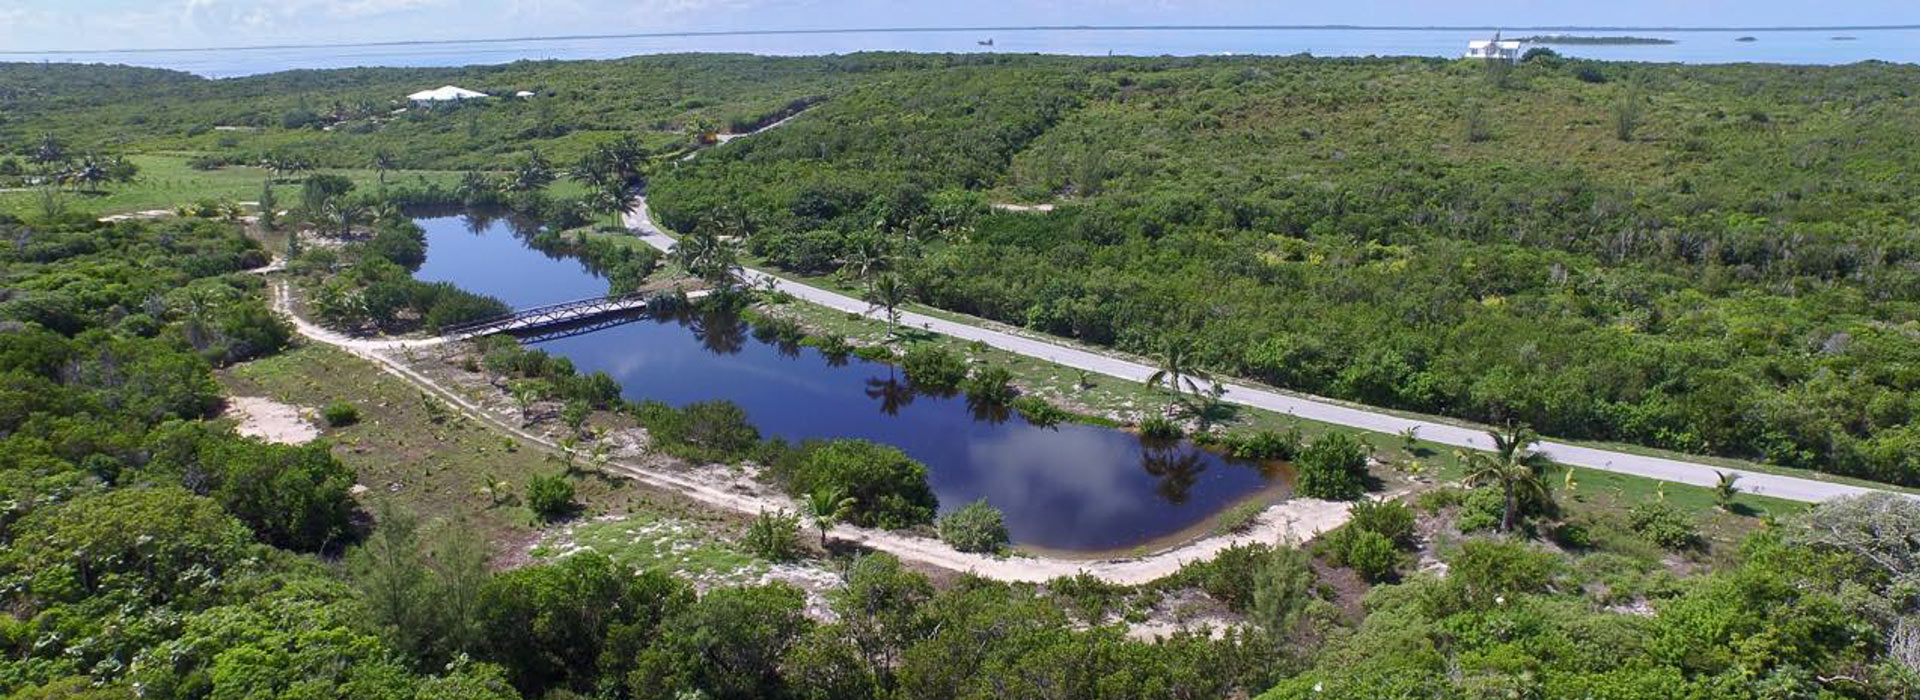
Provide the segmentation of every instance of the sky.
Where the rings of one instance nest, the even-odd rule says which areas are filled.
[[[272,44],[464,39],[673,31],[1010,25],[1269,24],[1444,25],[1512,27],[1550,25],[1693,26],[1920,24],[1920,0],[1833,0],[1816,4],[1801,0],[1413,0],[37,0],[0,0],[0,46],[12,51],[222,47]]]

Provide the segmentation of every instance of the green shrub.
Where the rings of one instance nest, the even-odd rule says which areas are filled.
[[[807,342],[817,348],[823,356],[834,359],[844,358],[851,353],[852,349],[845,336],[835,333],[827,333],[822,335],[811,337]]]
[[[968,504],[939,518],[937,529],[941,540],[963,552],[990,553],[1000,551],[1009,541],[1002,512],[982,499]]]
[[[886,346],[878,345],[857,347],[853,351],[854,355],[863,359],[876,362],[890,362],[895,360],[894,352]]]
[[[986,366],[976,370],[963,382],[963,389],[969,400],[982,405],[1003,406],[1009,405],[1014,399],[1016,393],[1011,383],[1013,378],[1010,370],[1000,366]]]
[[[1049,428],[1054,427],[1070,418],[1068,412],[1036,396],[1027,395],[1015,398],[1011,405],[1028,422],[1036,427]]]
[[[1168,417],[1155,415],[1147,418],[1140,422],[1139,429],[1142,437],[1153,440],[1176,440],[1184,436],[1184,431],[1178,423]]]
[[[1504,540],[1474,539],[1466,542],[1450,563],[1448,583],[1460,602],[1476,607],[1488,607],[1511,601],[1516,595],[1546,592],[1558,571],[1559,561],[1553,554],[1536,550],[1523,544]]]
[[[575,490],[574,485],[561,473],[551,475],[536,475],[529,481],[527,489],[527,506],[543,520],[550,522],[564,518],[572,514],[576,507],[574,502]]]
[[[1462,507],[1456,523],[1457,528],[1463,532],[1488,531],[1496,529],[1500,526],[1505,505],[1505,497],[1503,492],[1498,486],[1484,486],[1467,491],[1462,501]]]
[[[355,424],[361,419],[357,407],[347,401],[338,401],[324,406],[321,412],[323,418],[330,427],[343,427]]]
[[[804,443],[797,449],[787,449],[770,460],[770,473],[788,493],[800,498],[824,490],[838,492],[856,501],[847,521],[860,526],[894,529],[908,528],[933,522],[938,501],[926,481],[926,467],[895,448],[861,440],[810,441]]]
[[[1702,544],[1702,538],[1694,522],[1676,507],[1664,501],[1652,501],[1638,504],[1629,509],[1628,516],[1629,528],[1641,536],[1667,550],[1676,551],[1699,548]]]
[[[1126,588],[1109,583],[1084,571],[1074,576],[1057,577],[1047,583],[1047,590],[1055,598],[1063,602],[1061,607],[1074,611],[1085,623],[1097,625],[1103,623],[1113,609],[1118,606]]]
[[[1209,559],[1187,563],[1177,572],[1163,581],[1163,585],[1175,587],[1193,586],[1237,612],[1246,612],[1252,608],[1258,575],[1267,565],[1274,550],[1270,545],[1255,543],[1228,547]]]
[[[1556,525],[1549,534],[1555,543],[1566,549],[1579,550],[1591,549],[1593,545],[1593,537],[1587,527],[1578,523],[1567,522]]]
[[[1343,432],[1332,432],[1322,436],[1306,447],[1295,461],[1298,477],[1298,489],[1301,495],[1322,500],[1354,500],[1365,494],[1367,452],[1357,439]]]
[[[1350,508],[1348,527],[1381,535],[1398,548],[1412,547],[1416,539],[1415,519],[1413,510],[1400,501],[1392,500],[1362,500]]]
[[[966,361],[958,355],[937,345],[923,343],[910,348],[901,359],[901,365],[908,378],[916,388],[931,392],[950,392],[958,388],[968,375]]]
[[[1223,436],[1220,441],[1220,447],[1226,451],[1228,455],[1236,459],[1265,461],[1294,459],[1300,451],[1302,439],[1298,429],[1290,429],[1285,432],[1270,430],[1262,430],[1248,434]]]
[[[1395,579],[1404,557],[1388,538],[1375,531],[1349,530],[1341,549],[1340,561],[1371,583]]]
[[[1431,514],[1453,507],[1464,504],[1468,495],[1468,490],[1448,486],[1434,489],[1420,493],[1415,499],[1415,505],[1420,511]]]
[[[735,404],[724,400],[691,403],[680,410],[653,400],[642,404],[636,409],[636,417],[647,430],[654,444],[667,453],[685,459],[707,462],[735,462],[751,454],[760,442],[760,433],[748,420],[745,411]]]
[[[789,561],[797,557],[799,550],[799,517],[784,510],[771,512],[762,510],[749,525],[744,542],[748,550],[762,559],[779,562]]]
[[[752,332],[755,338],[763,342],[790,345],[798,344],[805,339],[805,334],[798,322],[788,318],[772,316],[760,316],[753,319]]]

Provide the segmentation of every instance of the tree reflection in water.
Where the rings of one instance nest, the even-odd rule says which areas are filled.
[[[1207,467],[1204,451],[1192,445],[1179,441],[1160,441],[1142,440],[1142,469],[1158,479],[1155,492],[1170,503],[1179,504],[1186,501],[1192,488]]]
[[[747,332],[744,323],[737,314],[726,312],[709,312],[695,310],[689,317],[689,326],[695,336],[706,350],[714,354],[723,356],[738,354],[743,348],[746,340]]]
[[[900,380],[895,369],[889,364],[887,378],[872,377],[866,380],[865,392],[868,397],[879,401],[881,412],[889,416],[897,416],[901,409],[913,402],[916,392],[908,383]]]
[[[974,420],[996,425],[1004,423],[1012,417],[1012,409],[1006,403],[990,401],[981,401],[970,395],[966,399],[966,403]]]

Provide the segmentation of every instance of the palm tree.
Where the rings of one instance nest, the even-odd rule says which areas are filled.
[[[552,166],[539,151],[535,150],[515,168],[509,186],[513,191],[530,191],[543,189],[553,182],[556,177]]]
[[[1735,472],[1720,472],[1716,471],[1717,479],[1713,489],[1717,505],[1724,511],[1731,512],[1734,501],[1740,490],[1736,483],[1742,476]]]
[[[271,180],[263,183],[262,190],[257,204],[260,210],[259,221],[263,230],[270,231],[275,228],[277,216],[277,200],[273,189]]]
[[[674,261],[696,277],[718,286],[724,287],[731,283],[734,271],[738,268],[738,252],[729,240],[723,238],[710,222],[704,222],[673,244],[672,253]]]
[[[888,325],[887,335],[890,339],[894,337],[900,317],[899,307],[908,302],[910,291],[897,275],[883,274],[873,280],[864,299],[874,307],[879,307],[885,310]]]
[[[1530,449],[1539,439],[1530,429],[1520,425],[1505,432],[1488,432],[1496,447],[1494,453],[1459,451],[1455,454],[1467,467],[1466,482],[1476,486],[1495,483],[1501,484],[1504,494],[1504,502],[1501,532],[1511,532],[1515,524],[1522,494],[1536,496],[1544,500],[1550,498],[1549,490],[1541,477],[1547,462],[1545,456]]]
[[[349,200],[344,197],[336,197],[323,204],[324,219],[332,226],[337,228],[341,238],[350,238],[352,233],[352,227],[366,218],[367,208],[362,204]]]
[[[821,488],[809,494],[802,504],[805,514],[820,532],[822,549],[826,548],[828,531],[839,521],[850,516],[856,503],[854,498],[844,496],[840,489]]]
[[[847,264],[853,268],[856,277],[871,282],[876,274],[888,270],[892,267],[892,254],[888,239],[873,232],[865,232],[852,235],[849,241],[851,249],[847,258]]]
[[[1162,386],[1176,396],[1184,393],[1201,394],[1202,390],[1196,379],[1211,382],[1210,375],[1195,365],[1195,357],[1186,343],[1173,338],[1169,338],[1164,341],[1158,369],[1145,380],[1145,385],[1150,388]]]
[[[379,188],[384,189],[386,185],[386,173],[395,168],[395,161],[390,153],[383,149],[378,151],[373,155],[372,166],[376,171]]]
[[[622,224],[622,217],[638,203],[638,193],[625,183],[617,180],[609,180],[601,183],[590,195],[590,206],[609,215],[612,226],[619,228]]]

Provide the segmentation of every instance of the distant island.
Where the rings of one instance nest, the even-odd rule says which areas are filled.
[[[1736,39],[1737,42],[1753,42],[1757,41],[1757,38],[1752,36],[1743,36]]]
[[[1854,41],[1858,40],[1858,37],[1852,36],[1835,36],[1830,38],[1833,41]]]
[[[1556,34],[1524,37],[1520,41],[1527,43],[1550,45],[1665,45],[1677,43],[1673,40],[1661,38],[1628,36],[1593,36]]]

